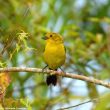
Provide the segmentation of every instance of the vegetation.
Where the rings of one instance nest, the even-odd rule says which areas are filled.
[[[66,62],[62,67],[65,72],[69,72],[78,74],[82,74],[91,77],[97,78],[97,79],[109,81],[110,73],[110,17],[109,19],[110,14],[109,10],[110,2],[109,0],[0,0],[0,67],[32,67],[43,68],[45,65],[42,56],[44,50],[45,42],[41,39],[48,31],[60,33],[63,36],[67,55]],[[2,100],[0,105],[1,109],[4,106],[10,108],[26,107],[29,110],[55,110],[60,108],[72,106],[76,104],[84,102],[84,101],[97,99],[98,100],[89,103],[78,106],[80,110],[110,110],[110,102],[109,100],[110,94],[108,89],[94,84],[81,81],[75,79],[63,78],[60,77],[59,81],[59,85],[55,87],[48,87],[45,83],[45,76],[43,73],[38,75],[38,74],[26,72],[27,73],[21,72],[17,73],[11,73],[7,76],[1,75],[0,79],[4,79],[6,82],[5,84],[4,81],[0,80],[0,93],[4,90],[6,90],[4,102]],[[77,108],[71,108],[73,110]],[[4,96],[2,98],[0,94],[1,100]]]

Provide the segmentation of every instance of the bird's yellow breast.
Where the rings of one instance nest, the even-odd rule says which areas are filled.
[[[57,43],[59,44],[53,43],[49,43],[49,41],[46,45],[44,53],[44,61],[48,64],[49,68],[53,69],[57,69],[59,67],[64,64],[66,56],[65,51],[65,49],[63,43]]]

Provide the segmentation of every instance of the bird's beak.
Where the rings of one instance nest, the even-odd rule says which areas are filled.
[[[44,37],[42,37],[42,39],[47,40],[49,38],[46,36]]]

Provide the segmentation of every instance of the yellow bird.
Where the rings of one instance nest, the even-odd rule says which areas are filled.
[[[45,37],[42,38],[46,40],[46,44],[44,54],[44,60],[47,65],[49,68],[49,69],[54,70],[56,70],[64,64],[66,57],[65,46],[64,48],[63,40],[62,36],[58,34],[53,32],[48,32],[50,33],[47,33]],[[47,85],[51,85],[51,84],[55,86],[57,82],[57,76],[55,75],[48,75],[46,81]]]

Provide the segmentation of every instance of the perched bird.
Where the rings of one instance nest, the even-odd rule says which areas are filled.
[[[53,32],[48,32],[50,33],[47,33],[45,37],[42,38],[46,40],[46,44],[44,54],[43,53],[45,63],[46,63],[49,68],[49,69],[54,70],[56,70],[64,64],[66,57],[65,46],[64,48],[63,40],[62,36],[58,34]],[[57,83],[57,76],[55,75],[48,75],[46,81],[47,85],[51,85],[51,84],[55,86]]]

